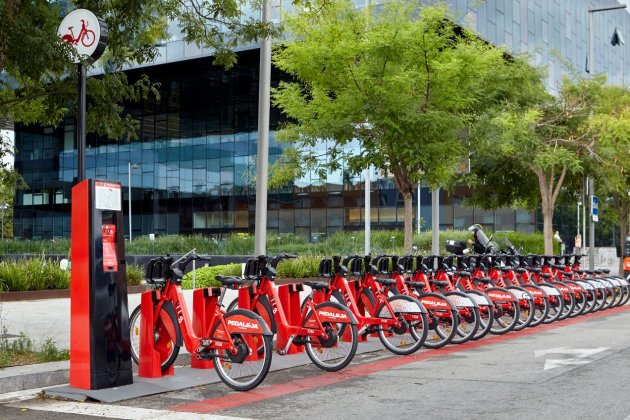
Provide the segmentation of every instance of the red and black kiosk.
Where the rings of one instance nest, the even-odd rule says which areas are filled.
[[[71,248],[71,316],[70,387],[94,390],[132,384],[132,369],[130,353],[130,342],[123,226],[121,187],[120,183],[109,181],[87,179],[77,184],[72,191]]]

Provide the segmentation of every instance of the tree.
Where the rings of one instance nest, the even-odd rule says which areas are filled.
[[[291,75],[295,81],[282,83],[272,93],[273,101],[289,119],[276,136],[280,141],[293,143],[276,166],[285,177],[299,177],[309,169],[338,170],[343,162],[349,172],[358,173],[369,165],[392,175],[404,201],[405,250],[410,252],[412,244],[412,194],[421,177],[432,187],[442,186],[452,177],[457,162],[466,155],[466,134],[482,113],[520,92],[527,92],[531,77],[521,60],[508,60],[503,51],[486,43],[452,21],[445,5],[423,6],[416,2],[387,2],[378,13],[373,6],[358,11],[350,1],[340,1],[315,11],[311,10],[286,18],[286,26],[299,41],[285,44],[275,50],[274,62],[277,67]],[[312,151],[324,138],[329,145],[321,156]],[[361,146],[358,150],[349,150],[356,142]]]
[[[619,229],[619,242],[621,246],[621,255],[625,255],[625,237],[630,228],[630,90],[623,86],[605,86],[602,91],[602,98],[588,121],[590,130],[598,133],[597,152],[601,159],[598,165],[594,168],[597,172],[597,187],[600,195],[610,197],[610,206],[615,212],[618,219]],[[623,258],[620,259],[619,273],[623,273]]]
[[[588,126],[588,120],[598,101],[604,81],[603,76],[586,80],[580,80],[576,82],[566,79],[557,96],[541,93],[538,102],[533,102],[524,106],[512,106],[495,116],[484,129],[485,141],[479,142],[477,153],[489,159],[502,162],[510,168],[512,175],[520,170],[533,175],[537,183],[538,200],[542,209],[545,253],[553,254],[553,214],[556,203],[568,176],[584,173],[589,161],[595,162],[600,159],[595,150],[596,135],[594,130]],[[521,199],[532,204],[532,194],[514,185],[515,191],[499,197],[508,204],[516,204]],[[495,179],[501,175],[501,167],[496,166],[489,169]],[[504,182],[502,186],[496,186],[499,190],[513,186]],[[522,184],[526,185],[530,182],[524,176]]]
[[[104,75],[88,79],[88,131],[115,139],[135,136],[136,121],[123,114],[122,102],[140,100],[152,92],[157,95],[156,87],[145,77],[131,84],[121,70],[124,65],[149,63],[158,56],[157,43],[170,37],[167,31],[169,20],[178,21],[187,41],[216,50],[215,62],[228,67],[235,63],[236,56],[233,49],[238,43],[246,43],[274,32],[271,25],[243,17],[243,9],[250,6],[255,8],[258,3],[235,0],[114,0],[105,2],[94,0],[79,0],[72,3],[78,8],[88,8],[105,19],[109,29],[109,42],[105,55],[98,61],[104,65]],[[0,6],[0,102],[0,121],[5,120],[28,124],[57,125],[72,111],[67,106],[76,102],[76,67],[69,59],[71,47],[57,37],[57,28],[64,13],[56,3],[43,0],[5,0]]]

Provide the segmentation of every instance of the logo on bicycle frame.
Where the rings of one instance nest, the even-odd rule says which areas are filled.
[[[93,12],[85,9],[76,9],[65,16],[58,28],[58,35],[62,40],[71,44],[77,53],[78,57],[74,57],[74,62],[79,62],[79,59],[84,60],[93,61],[97,60],[104,51],[108,38],[108,31],[107,26],[103,20],[98,18]]]

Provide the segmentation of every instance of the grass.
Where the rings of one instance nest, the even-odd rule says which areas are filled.
[[[46,339],[39,349],[35,348],[31,339],[27,337],[22,333],[16,338],[10,341],[7,335],[7,328],[0,325],[0,368],[6,367],[65,360],[69,360],[69,350],[59,350],[54,341],[50,338]]]

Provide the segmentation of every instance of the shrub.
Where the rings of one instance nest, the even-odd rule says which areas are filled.
[[[282,260],[278,265],[276,270],[278,278],[308,278],[317,277],[319,274],[319,264],[322,258],[321,256],[311,255],[307,256],[302,256],[296,259],[290,259]]]
[[[61,270],[55,260],[41,258],[24,259],[15,261],[11,260],[7,260],[0,262],[0,284],[4,291],[13,291],[47,290],[68,288],[70,284],[70,279],[69,272]]]
[[[126,270],[127,278],[127,286],[136,285],[141,285],[145,278],[144,267],[133,264],[128,265]]]
[[[215,279],[216,275],[231,276],[241,276],[242,270],[242,264],[230,264],[226,265],[222,265],[201,267],[196,270],[196,288],[220,286],[222,284]],[[192,272],[187,272],[182,279],[182,289],[192,289],[192,283],[193,279]]]

